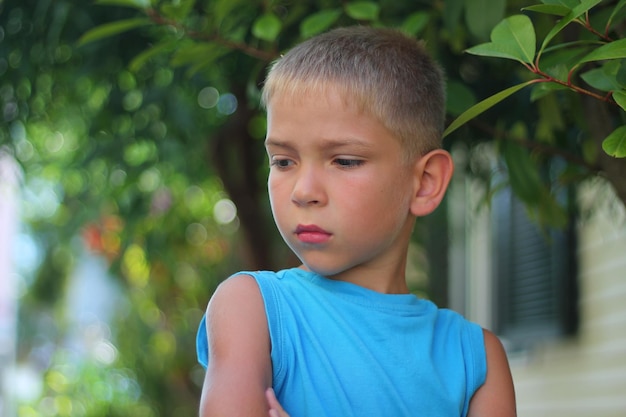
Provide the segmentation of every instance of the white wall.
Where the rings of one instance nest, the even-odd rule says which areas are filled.
[[[525,351],[510,354],[509,358],[515,382],[519,417],[626,417],[626,211],[604,180],[598,179],[580,185],[578,192],[581,215],[578,226],[578,264],[580,326],[575,337],[553,340]],[[456,173],[449,194],[451,202],[449,212],[451,237],[450,260],[450,307],[465,314],[470,319],[487,328],[492,328],[494,313],[492,301],[494,296],[492,271],[491,220],[488,205],[484,203],[484,184]],[[464,166],[466,155],[462,152],[453,152],[457,166]]]
[[[580,200],[584,215],[579,225],[579,247],[580,327],[577,336],[571,339],[548,343],[511,360],[518,401],[518,417],[626,417],[626,212],[607,187],[598,180],[580,187]]]

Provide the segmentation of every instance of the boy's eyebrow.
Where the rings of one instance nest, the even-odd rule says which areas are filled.
[[[364,141],[355,138],[349,137],[344,138],[340,138],[326,139],[322,140],[321,148],[330,149],[345,147],[357,147],[363,149],[368,149],[372,147],[372,145]],[[283,140],[275,138],[268,137],[265,141],[265,146],[271,146],[292,149],[294,148],[293,144],[287,140]]]
[[[264,143],[266,147],[271,146],[287,148],[291,148],[291,147],[288,142],[289,141],[285,141],[278,139],[267,137]]]

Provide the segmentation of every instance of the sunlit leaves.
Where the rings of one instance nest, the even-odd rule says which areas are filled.
[[[122,270],[132,286],[142,288],[147,285],[150,274],[150,268],[144,249],[136,244],[131,244],[126,250],[123,255],[122,262]]]

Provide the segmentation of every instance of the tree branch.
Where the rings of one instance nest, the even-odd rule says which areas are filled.
[[[181,23],[175,20],[167,18],[158,13],[155,9],[150,8],[146,10],[146,14],[155,24],[163,26],[171,26],[184,33],[188,37],[195,40],[210,42],[215,42],[232,50],[237,50],[242,52],[247,55],[265,62],[269,62],[277,58],[279,54],[276,50],[267,51],[253,47],[245,43],[232,41],[224,38],[216,34],[210,34],[190,29]]]
[[[474,119],[471,124],[477,128],[487,133],[492,137],[496,138],[497,137],[514,142],[523,147],[532,151],[536,151],[545,155],[556,156],[560,157],[569,162],[587,169],[590,173],[597,174],[602,171],[600,166],[592,164],[586,161],[581,157],[573,153],[557,147],[537,142],[527,138],[514,137],[506,131],[494,127],[490,125]]]

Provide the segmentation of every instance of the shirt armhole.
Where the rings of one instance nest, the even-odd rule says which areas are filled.
[[[265,307],[265,311],[268,327],[271,346],[270,349],[273,373],[273,386],[276,391],[281,386],[284,380],[286,371],[285,360],[283,345],[283,329],[281,305],[279,301],[279,293],[277,287],[280,281],[276,273],[268,271],[261,271],[257,272],[242,272],[252,276],[256,281],[259,287]]]
[[[475,323],[469,322],[465,329],[464,347],[465,353],[466,373],[467,383],[465,404],[463,410],[463,417],[467,415],[471,399],[476,391],[485,383],[487,371],[487,363],[483,329]]]

